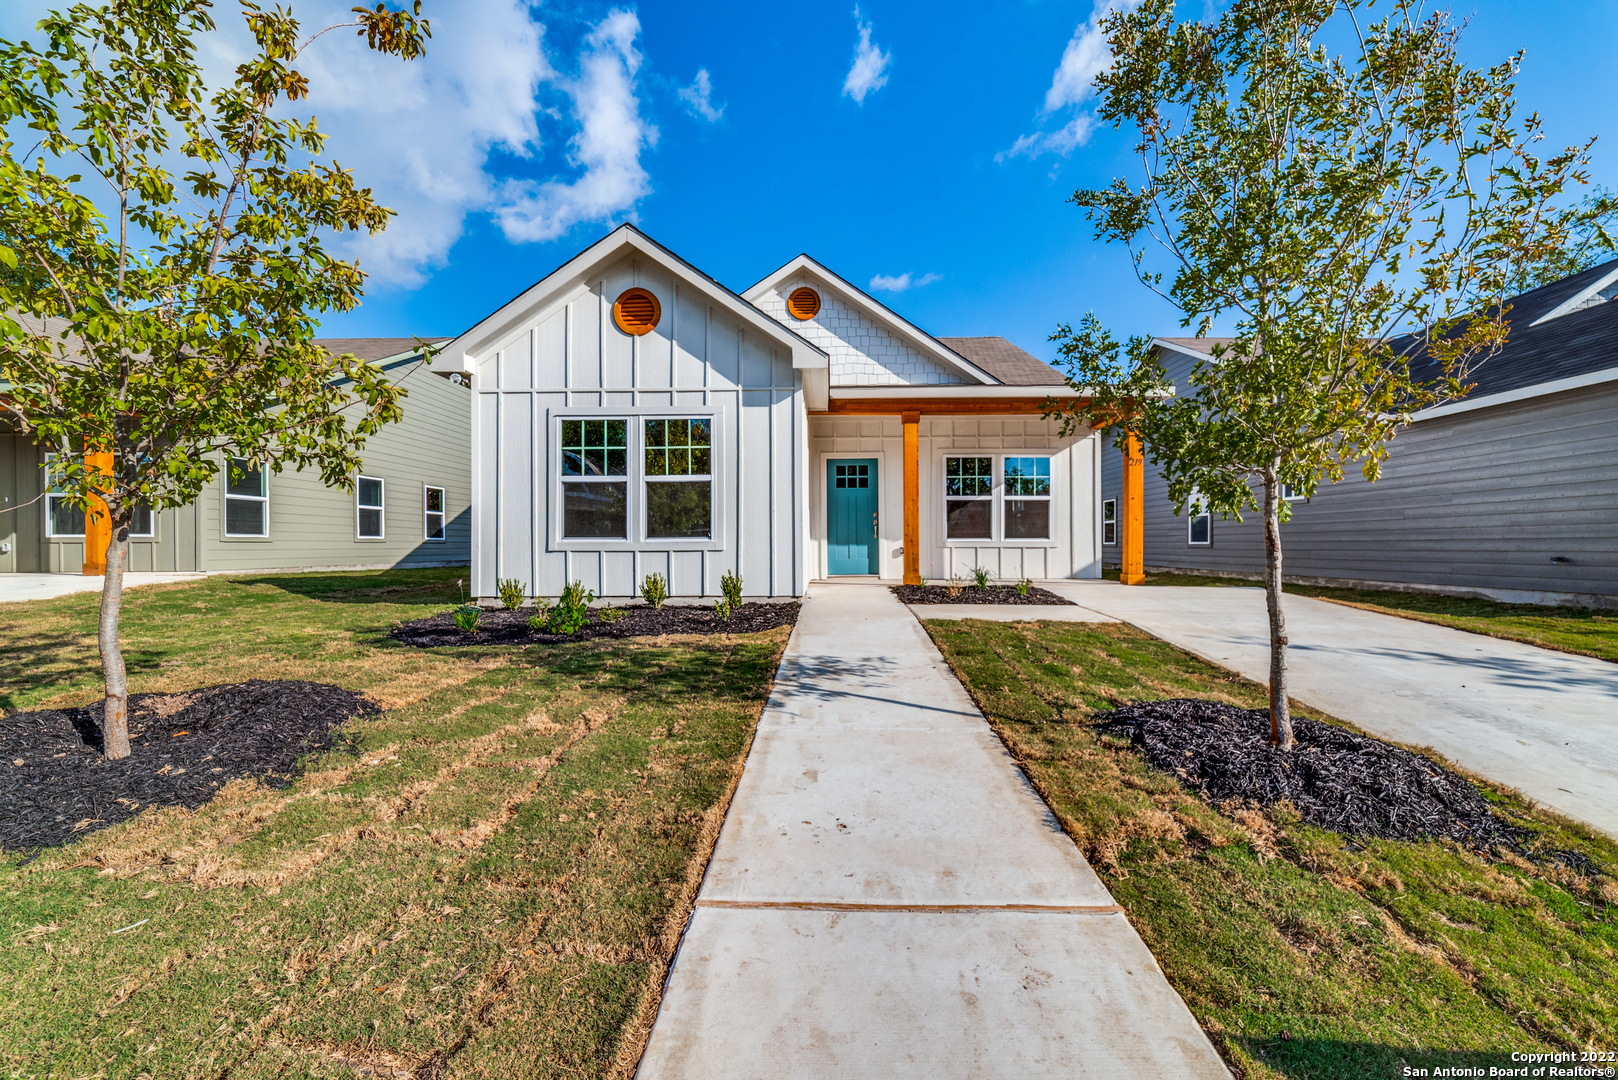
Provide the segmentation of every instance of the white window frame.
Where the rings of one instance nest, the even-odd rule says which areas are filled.
[[[713,506],[715,481],[714,467],[717,448],[714,444],[717,432],[713,417],[706,414],[653,415],[636,416],[636,434],[640,440],[638,452],[630,465],[630,472],[640,471],[641,510],[640,515],[640,536],[648,543],[662,544],[668,541],[708,543],[714,539],[716,514]],[[709,427],[709,472],[704,474],[648,475],[645,471],[645,424],[646,420],[707,420]],[[650,500],[647,496],[647,485],[659,483],[704,481],[709,484],[710,504],[710,529],[708,536],[694,537],[651,537],[649,520]],[[628,441],[633,444],[635,440],[632,436]]]
[[[1006,547],[1025,548],[1056,547],[1060,545],[1055,535],[1058,530],[1057,502],[1059,449],[1040,448],[1023,450],[1003,450],[951,449],[938,454],[939,471],[936,482],[938,534],[942,547]],[[1007,538],[1005,534],[1005,503],[1008,497],[1020,499],[1044,499],[1053,503],[1050,524],[1051,536],[1046,538]],[[1047,496],[1006,496],[1004,470],[1006,458],[1045,458],[1051,462],[1051,493]],[[991,536],[987,538],[953,538],[948,535],[948,504],[952,499],[986,499],[991,501]],[[947,495],[948,459],[967,458],[991,458],[991,493],[986,496],[965,496],[953,497]]]
[[[1295,490],[1292,485],[1282,482],[1279,485],[1279,495],[1281,501],[1289,502],[1308,501],[1306,497]]]
[[[559,409],[548,414],[548,458],[542,463],[549,476],[545,487],[549,516],[549,551],[723,550],[727,533],[726,490],[733,463],[729,453],[727,415],[723,405],[658,406],[646,407],[609,407],[577,406]],[[648,539],[646,533],[644,421],[651,419],[706,419],[710,421],[710,537]],[[588,477],[563,477],[561,456],[563,423],[573,420],[625,420],[628,426],[627,443],[626,537],[565,537],[565,483],[589,481]]]
[[[139,514],[143,508],[147,511],[149,523],[149,529],[145,532],[136,532],[132,522],[130,534],[130,538],[147,539],[155,539],[157,534],[158,514],[154,511],[137,505],[135,513]]]
[[[386,495],[384,478],[362,474],[356,477],[355,492],[355,540],[366,541],[381,541],[386,539],[386,515],[385,511]],[[374,510],[378,512],[380,531],[377,535],[365,535],[361,528],[361,512],[365,510]],[[365,504],[360,501],[361,497],[362,485],[364,481],[372,481],[378,485],[380,502],[374,504]]]
[[[440,486],[423,484],[423,537],[426,542],[443,542],[447,540],[447,496],[446,489]],[[429,492],[438,491],[441,510],[436,512],[429,510]],[[439,520],[439,535],[435,537],[431,533],[431,519],[436,516]]]
[[[1102,542],[1104,546],[1117,546],[1117,499],[1107,499],[1102,501],[1101,521],[1102,529]],[[1112,538],[1108,539],[1108,525],[1112,526]]]
[[[1050,534],[1055,531],[1055,454],[1047,451],[1008,451],[997,456],[995,478],[995,489],[997,504],[996,518],[1004,544],[1018,546],[1029,544],[1043,545],[1053,543],[1055,539]],[[1051,505],[1047,515],[1047,537],[1013,538],[1006,534],[1005,517],[1007,503],[1012,500],[1027,501],[1043,501]],[[1048,494],[1042,496],[1017,494],[1013,495],[1006,490],[1006,461],[1015,458],[1043,458],[1047,463]]]
[[[1212,541],[1212,517],[1210,509],[1204,504],[1200,513],[1193,514],[1190,508],[1201,500],[1200,493],[1194,490],[1186,501],[1187,525],[1187,546],[1211,547]],[[1198,541],[1194,539],[1194,529],[1196,521],[1206,519],[1206,540]]]
[[[260,466],[259,471],[264,494],[260,496],[250,496],[230,493],[230,470],[233,462],[238,461],[246,462],[247,459],[228,457],[222,477],[224,497],[224,512],[221,523],[223,534],[228,539],[238,539],[259,540],[266,539],[270,536],[269,483],[269,475],[267,470]],[[229,505],[232,500],[260,502],[263,506],[263,531],[258,533],[236,533],[229,531]]]
[[[51,474],[51,463],[59,454],[52,452],[46,454],[43,467],[44,473],[44,483],[46,489],[44,523],[47,539],[82,539],[86,536],[84,530],[74,533],[58,533],[53,530],[52,523],[54,517],[53,506],[55,500],[66,497],[65,493],[57,494],[49,491],[54,485]],[[84,512],[88,520],[88,511]]]

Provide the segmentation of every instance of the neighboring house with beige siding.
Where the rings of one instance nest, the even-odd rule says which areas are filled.
[[[353,493],[325,486],[316,471],[254,472],[233,480],[224,469],[194,503],[141,517],[131,543],[131,571],[216,572],[455,565],[468,562],[470,529],[469,387],[433,374],[419,356],[413,339],[327,339],[317,342],[335,353],[349,352],[388,371],[407,391],[403,419],[367,439]],[[55,500],[46,492],[48,451],[25,436],[0,429],[0,572],[80,573],[84,562],[83,512]]]
[[[1474,390],[1463,400],[1421,413],[1391,441],[1379,481],[1368,484],[1353,466],[1341,483],[1321,486],[1312,500],[1293,500],[1291,520],[1282,527],[1285,578],[1306,583],[1405,588],[1533,602],[1563,602],[1618,608],[1618,302],[1618,260],[1512,298],[1508,344],[1476,370]],[[1255,512],[1242,521],[1177,514],[1161,477],[1148,461],[1144,479],[1144,560],[1147,570],[1260,576],[1264,565],[1261,517]],[[1211,361],[1215,339],[1159,338],[1155,343],[1169,383],[1184,387],[1195,366]],[[1120,504],[1121,454],[1108,443],[1103,470],[1103,519]],[[1116,529],[1103,525],[1107,565],[1119,563]]]

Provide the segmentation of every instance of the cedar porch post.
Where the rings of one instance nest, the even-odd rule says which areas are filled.
[[[903,533],[904,585],[924,585],[920,567],[921,553],[919,527],[919,412],[906,412],[901,414],[903,434]]]
[[[92,497],[86,511],[82,571],[83,576],[104,576],[106,571],[106,554],[111,539],[110,514],[105,504],[100,498]],[[109,452],[95,451],[86,453],[85,462],[87,470],[97,475],[110,476],[113,469],[113,455]]]
[[[1127,585],[1135,585],[1144,582],[1143,559],[1143,458],[1141,445],[1137,437],[1129,434],[1123,442],[1121,541],[1120,583]]]

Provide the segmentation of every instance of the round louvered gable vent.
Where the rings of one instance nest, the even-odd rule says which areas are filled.
[[[788,308],[791,315],[799,320],[807,320],[813,318],[821,308],[821,300],[819,294],[814,290],[808,287],[800,287],[792,292],[788,299]]]
[[[622,293],[613,304],[613,319],[618,328],[627,334],[638,336],[648,333],[657,326],[661,316],[661,306],[655,295],[644,288],[630,288]]]

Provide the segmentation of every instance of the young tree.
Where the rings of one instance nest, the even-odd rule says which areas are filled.
[[[1519,265],[1506,285],[1510,293],[1521,293],[1546,285],[1591,268],[1612,258],[1618,250],[1618,195],[1597,185],[1568,215],[1568,231],[1563,245],[1549,245],[1537,261]]]
[[[316,161],[326,141],[314,122],[282,117],[277,106],[304,98],[308,83],[294,65],[307,40],[289,10],[241,3],[257,52],[235,69],[233,80],[210,94],[196,55],[199,36],[216,31],[207,0],[115,0],[107,6],[76,5],[39,22],[42,46],[0,40],[0,174],[0,348],[0,415],[56,452],[51,477],[80,506],[111,521],[98,637],[105,681],[104,751],[110,759],[128,756],[127,688],[117,629],[132,520],[139,507],[157,511],[193,501],[232,455],[278,472],[285,465],[317,468],[327,484],[349,487],[365,437],[400,417],[401,390],[353,356],[333,356],[311,343],[318,312],[350,310],[358,303],[364,278],[357,265],[328,254],[321,237],[346,230],[380,231],[391,214],[337,164]],[[371,49],[409,60],[422,54],[429,27],[414,11],[355,8],[353,23]],[[20,153],[9,137],[25,133],[38,144]]]
[[[1098,80],[1101,118],[1137,131],[1141,178],[1073,194],[1102,238],[1128,245],[1139,280],[1167,298],[1203,337],[1216,317],[1234,319],[1235,335],[1171,394],[1146,337],[1117,342],[1093,316],[1056,332],[1074,384],[1090,396],[1082,403],[1049,406],[1066,426],[1111,424],[1119,436],[1136,435],[1166,480],[1171,500],[1231,517],[1257,507],[1264,522],[1272,742],[1290,749],[1280,524],[1289,516],[1282,485],[1306,497],[1357,462],[1367,481],[1377,479],[1388,441],[1414,412],[1466,393],[1470,371],[1503,344],[1508,328],[1502,301],[1512,274],[1567,243],[1570,217],[1553,209],[1568,183],[1581,182],[1588,145],[1538,157],[1539,119],[1517,119],[1514,94],[1518,57],[1483,71],[1466,68],[1457,54],[1458,28],[1445,13],[1423,14],[1415,0],[1394,0],[1382,21],[1367,26],[1363,0],[1237,0],[1212,23],[1176,22],[1173,0],[1151,0],[1102,21],[1115,62]]]

